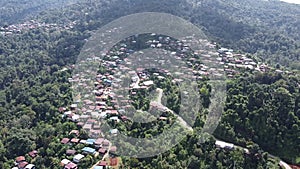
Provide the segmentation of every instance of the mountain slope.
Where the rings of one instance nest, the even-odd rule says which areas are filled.
[[[3,26],[7,24],[12,24],[24,19],[29,16],[45,10],[47,10],[51,8],[57,8],[74,3],[78,0],[1,0],[0,3],[0,26]]]

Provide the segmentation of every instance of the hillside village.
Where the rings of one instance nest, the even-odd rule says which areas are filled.
[[[122,165],[122,160],[117,156],[118,152],[118,147],[112,144],[109,138],[119,133],[118,128],[111,128],[109,135],[101,130],[101,125],[107,121],[113,121],[117,123],[124,122],[131,119],[126,115],[126,108],[131,107],[131,101],[126,97],[122,95],[118,95],[114,90],[119,87],[122,80],[116,73],[121,70],[128,73],[131,79],[131,83],[128,89],[130,91],[129,95],[135,95],[138,90],[148,90],[155,82],[151,80],[145,68],[141,67],[134,69],[130,68],[133,61],[126,58],[129,55],[138,52],[143,53],[131,47],[136,43],[136,39],[128,38],[125,42],[118,45],[112,50],[100,56],[93,56],[84,60],[79,64],[90,66],[91,62],[98,62],[101,66],[101,70],[92,81],[88,79],[87,75],[91,74],[89,69],[74,74],[72,78],[69,78],[69,82],[75,84],[75,88],[79,88],[91,93],[79,93],[74,99],[74,103],[66,107],[60,107],[58,110],[63,118],[76,124],[79,129],[69,131],[69,134],[60,140],[60,144],[68,146],[68,148],[65,152],[65,158],[61,158],[60,167],[66,169],[77,169],[84,158],[92,157],[96,162],[92,169],[117,168]],[[223,76],[225,73],[227,78],[233,78],[243,71],[255,71],[260,72],[275,71],[279,73],[289,73],[289,72],[273,68],[263,63],[259,63],[243,54],[236,54],[232,49],[221,48],[215,51],[216,45],[204,40],[210,51],[196,51],[190,55],[190,51],[187,45],[179,41],[173,40],[168,37],[155,35],[151,35],[153,40],[147,42],[148,48],[168,48],[172,50],[172,55],[179,60],[187,61],[186,69],[193,73],[192,78],[199,80],[207,78],[211,76]],[[37,27],[52,28],[57,28],[58,26],[54,24],[41,24],[31,20],[30,22],[1,29],[2,34],[13,33],[18,33],[28,29],[33,29]],[[12,169],[35,169],[34,164],[29,164],[26,160],[25,156],[33,159],[39,154],[38,149],[30,152],[26,155],[17,157],[15,165]],[[171,74],[167,69],[160,69],[155,75],[162,79],[164,78],[163,74]],[[211,68],[204,63],[211,60],[221,66],[218,68]],[[232,149],[233,145],[222,145],[217,141],[216,143],[217,147]],[[88,133],[87,137],[80,134],[82,130]],[[173,79],[174,84],[182,80],[180,79]],[[167,120],[166,117],[161,116],[158,120]],[[62,70],[74,69],[75,65]],[[186,58],[186,54],[192,57]],[[70,24],[68,28],[73,27]]]
[[[8,25],[3,27],[0,27],[0,35],[4,36],[15,35],[23,33],[29,30],[37,29],[41,28],[46,30],[63,29],[67,30],[68,29],[72,29],[76,23],[77,22],[71,22],[67,24],[63,25],[61,25],[53,23],[41,23],[38,21],[34,20],[30,20],[23,23],[17,24]]]

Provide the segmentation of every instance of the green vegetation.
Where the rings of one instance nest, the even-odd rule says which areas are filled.
[[[202,0],[196,6],[181,0],[159,0],[147,1],[143,0],[115,1],[108,2],[97,0],[83,1],[76,5],[68,6],[62,9],[43,10],[51,4],[55,7],[63,1],[27,1],[20,3],[20,1],[1,1],[0,18],[1,26],[7,26],[28,18],[43,22],[60,24],[69,21],[77,21],[74,29],[57,29],[49,30],[41,28],[33,29],[20,34],[5,36],[0,35],[0,158],[0,168],[11,168],[14,164],[15,156],[24,155],[37,148],[40,154],[35,159],[27,158],[40,169],[49,168],[59,168],[59,164],[68,146],[60,144],[60,139],[67,136],[69,131],[73,129],[78,129],[76,125],[63,119],[58,111],[58,107],[66,107],[72,103],[72,95],[69,81],[72,71],[72,67],[86,39],[90,37],[91,33],[101,26],[121,16],[132,13],[149,11],[170,13],[187,19],[202,28],[209,36],[210,40],[218,42],[221,46],[228,47],[238,50],[242,53],[247,53],[257,60],[268,62],[279,67],[285,66],[289,69],[299,69],[300,38],[299,31],[299,8],[293,5],[270,1],[250,0],[213,0]],[[245,154],[241,149],[229,150],[217,148],[214,143],[215,139],[210,137],[208,141],[202,144],[198,144],[199,137],[191,133],[176,146],[169,151],[151,158],[140,159],[132,158],[123,158],[124,168],[234,168],[278,168],[278,161],[268,157],[268,153],[275,155],[291,163],[299,164],[300,138],[300,93],[299,89],[300,83],[299,72],[295,71],[294,75],[285,75],[273,72],[261,73],[242,72],[240,76],[227,81],[228,89],[226,107],[220,124],[214,134],[218,138],[235,143],[250,150],[250,154]],[[157,134],[170,126],[175,118],[172,114],[165,114],[166,117],[170,117],[171,121],[157,121],[151,124],[140,124],[129,122],[125,124],[110,124],[131,135],[138,137],[149,137]],[[168,107],[177,113],[179,96],[178,89],[171,84],[170,79],[160,82],[156,79],[152,79],[157,81],[159,87],[166,90]],[[199,86],[204,108],[208,108],[209,100],[210,86],[204,81],[200,81]],[[149,100],[142,98],[149,93],[137,93],[133,106],[143,109],[148,109]],[[194,128],[201,129],[205,120],[205,110],[199,113]],[[87,158],[80,168],[86,168],[93,163],[92,158]],[[28,17],[39,11],[43,11],[34,17]],[[105,73],[105,67],[98,71]]]
[[[240,78],[228,81],[228,90],[226,107],[223,116],[222,121],[215,133],[217,137],[222,138],[228,141],[232,141],[240,145],[245,146],[249,140],[258,144],[266,151],[272,154],[275,154],[294,163],[299,156],[299,127],[300,123],[299,118],[299,95],[299,77],[289,76],[289,77],[274,73],[263,74],[259,73],[253,75],[243,74]]]

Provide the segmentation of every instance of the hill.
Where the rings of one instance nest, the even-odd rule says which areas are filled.
[[[285,70],[291,69],[282,65],[299,68],[299,7],[295,5],[275,1],[245,0],[203,0],[199,1],[165,0],[157,0],[147,1],[143,0],[111,1],[94,0],[82,1],[61,8],[66,1],[25,1],[21,3],[6,0],[2,2],[1,22],[9,25],[29,19],[41,23],[64,25],[66,23],[76,23],[72,29],[61,26],[55,26],[50,29],[40,27],[7,36],[0,36],[0,69],[1,75],[0,96],[0,168],[11,168],[14,164],[15,157],[26,154],[26,158],[41,168],[58,168],[61,158],[67,158],[65,151],[71,147],[60,143],[61,138],[75,136],[68,133],[72,130],[80,130],[80,139],[88,139],[87,133],[81,128],[67,119],[62,119],[59,108],[69,110],[72,103],[72,93],[69,82],[72,72],[72,66],[75,62],[80,50],[86,41],[98,28],[119,17],[138,12],[166,12],[185,18],[204,30],[212,42],[217,42],[218,46],[233,48],[237,55],[247,55],[257,61],[268,62],[274,67]],[[176,165],[185,168],[231,168],[235,165],[241,168],[278,168],[278,161],[270,158],[264,150],[269,152],[292,163],[299,163],[299,96],[299,88],[300,80],[297,72],[288,74],[272,70],[267,72],[242,71],[233,79],[228,79],[228,97],[222,121],[214,136],[247,148],[252,151],[248,156],[241,150],[229,151],[216,147],[214,138],[210,138],[206,144],[197,144],[197,136],[191,134],[171,150],[163,154],[150,158],[142,159],[124,158],[124,167],[139,168],[171,168]],[[147,125],[139,130],[135,130],[136,124],[131,124],[128,132],[134,135],[145,136],[157,132]],[[210,86],[204,81],[199,83],[204,98],[209,97]],[[92,165],[95,159],[89,155],[81,164],[82,169]],[[176,107],[177,92],[169,92],[172,100],[169,107]],[[207,111],[198,113],[198,122],[194,127],[201,128],[205,119],[201,114]],[[27,158],[27,152],[37,149],[39,154],[36,158]],[[156,122],[161,130],[169,125],[165,122]],[[81,151],[82,145],[77,145],[73,147]],[[147,100],[140,99],[139,104],[144,104]],[[120,124],[120,128],[127,129]]]
[[[71,4],[76,2],[76,0],[2,0],[0,3],[0,26],[3,26],[12,24],[17,23],[31,16],[33,16],[43,11],[48,10],[52,8],[60,8]]]

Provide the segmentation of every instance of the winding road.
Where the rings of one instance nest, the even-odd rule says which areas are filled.
[[[172,113],[175,117],[176,116],[179,123],[186,128],[191,131],[193,131],[193,128],[181,117],[172,110],[165,106],[161,104],[161,102],[163,91],[161,88],[157,88],[156,90],[158,93],[157,99],[154,101],[150,101],[153,103],[158,105],[163,108],[167,111]]]
[[[151,101],[161,106],[167,111],[171,112],[172,114],[176,116],[179,123],[186,128],[191,131],[193,131],[193,128],[182,118],[173,111],[168,108],[165,106],[161,104],[162,94],[163,94],[163,90],[159,88],[157,88],[158,95],[156,100],[155,101]],[[245,152],[249,152],[250,151],[246,148],[236,145],[232,143],[227,142],[219,140],[215,140],[221,142],[222,142],[226,144],[230,144],[234,145],[234,148],[240,148],[244,150]],[[288,164],[280,159],[279,164],[282,168],[287,169],[292,169]],[[268,156],[271,158],[279,158],[270,154]]]

